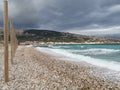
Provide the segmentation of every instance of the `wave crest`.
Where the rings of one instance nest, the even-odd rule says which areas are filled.
[[[79,50],[75,50],[71,52],[77,53],[90,54],[94,55],[107,54],[117,53],[120,52],[120,50],[110,49],[97,49],[93,48],[95,49],[91,49]]]

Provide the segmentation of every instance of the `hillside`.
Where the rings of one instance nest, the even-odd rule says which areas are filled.
[[[4,29],[0,28],[0,41],[3,40],[3,30]]]
[[[17,29],[16,31],[17,37],[20,42],[31,41],[46,42],[69,42],[84,43],[94,42],[107,43],[120,43],[120,39],[110,38],[101,37],[89,36],[77,34],[68,33],[66,32],[60,32],[49,30],[38,30],[34,29],[24,30],[20,29],[22,30]],[[3,30],[0,28],[0,38],[1,36],[0,40],[3,39]]]
[[[120,41],[120,39],[106,38],[102,38],[93,36],[89,36],[77,34],[68,33],[64,32],[60,32],[48,30],[40,30],[31,29],[27,30],[24,30],[22,34],[20,35],[18,35],[18,39],[23,42],[26,41],[38,41],[49,42],[53,41],[51,42],[75,42],[79,43],[92,42],[98,42],[109,43],[113,42],[111,43],[119,43]]]
[[[24,41],[28,40],[31,41],[42,41],[51,42],[49,41],[56,42],[83,42],[84,40],[88,40],[91,38],[87,36],[74,34],[62,32],[53,31],[47,30],[38,30],[32,29],[30,30],[25,30],[22,35],[18,35],[19,40]]]

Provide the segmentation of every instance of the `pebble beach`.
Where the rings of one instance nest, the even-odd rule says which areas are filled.
[[[0,90],[120,90],[120,81],[116,79],[116,81],[107,79],[107,76],[103,78],[98,77],[94,72],[96,72],[93,67],[94,66],[85,64],[72,62],[68,61],[60,60],[57,58],[45,53],[38,51],[33,47],[19,46],[16,53],[15,57],[13,61],[13,65],[9,64],[9,82],[7,83],[4,82],[4,69],[3,52],[3,48],[1,48],[0,53],[1,62],[0,63]]]

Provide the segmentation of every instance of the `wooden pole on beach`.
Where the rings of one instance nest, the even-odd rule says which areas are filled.
[[[14,45],[13,52],[13,58],[15,55],[15,47],[16,49],[15,42],[15,30],[13,30],[13,47]]]
[[[4,76],[5,82],[8,82],[9,81],[8,76],[9,78],[8,64],[8,1],[6,0],[4,0]]]
[[[18,45],[18,42],[15,30],[13,27],[13,23],[11,19],[10,24],[10,35],[11,47],[11,65],[13,63],[13,59],[15,55]]]
[[[11,46],[10,44],[11,48],[11,64],[13,64],[13,46],[14,48],[13,43],[13,24],[11,19],[10,24],[10,42]]]

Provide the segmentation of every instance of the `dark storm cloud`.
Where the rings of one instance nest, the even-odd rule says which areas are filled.
[[[119,27],[120,21],[120,0],[11,0],[11,1],[9,0],[9,17],[11,17],[12,18],[14,22],[16,27],[23,28],[38,28],[45,29],[64,30],[72,32],[76,32],[76,33],[84,30],[88,31],[88,29],[96,29],[92,31],[94,31],[98,29],[95,28],[99,28],[98,30],[100,31],[104,31],[99,29],[108,28],[107,30],[111,27]],[[0,1],[0,24],[2,21],[2,16],[3,10],[2,12],[3,3],[4,2]],[[119,30],[115,31],[120,33],[120,31]],[[107,29],[103,30],[105,31]],[[75,29],[77,30],[74,30]]]

